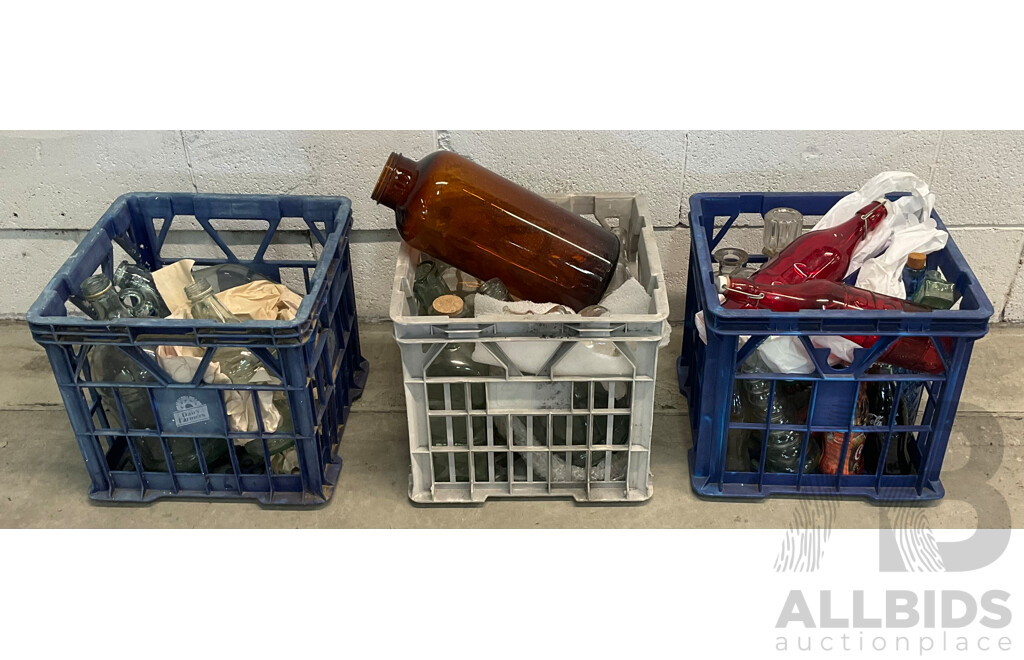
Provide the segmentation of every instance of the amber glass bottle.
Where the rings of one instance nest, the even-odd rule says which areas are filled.
[[[392,152],[370,197],[395,211],[397,227],[405,241],[415,248],[440,259],[484,281],[499,277],[512,295],[537,302],[553,302],[580,309],[599,302],[615,270],[619,252],[619,240],[612,233],[454,153],[440,150],[416,162]]]

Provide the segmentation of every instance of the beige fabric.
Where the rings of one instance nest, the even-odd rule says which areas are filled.
[[[258,280],[220,292],[216,296],[225,307],[241,320],[294,320],[296,312],[302,301],[302,297],[281,284],[266,280]]]
[[[195,281],[191,273],[195,261],[191,259],[183,259],[174,263],[152,272],[155,284],[168,309],[172,311],[172,315],[167,318],[192,318],[188,316],[174,316],[175,311],[183,307],[189,307],[188,300],[183,288]]]

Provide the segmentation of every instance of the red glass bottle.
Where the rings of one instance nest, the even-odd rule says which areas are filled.
[[[402,238],[412,246],[484,281],[499,277],[511,295],[540,302],[554,302],[579,310],[599,302],[613,275],[619,255],[619,240],[613,233],[573,213],[455,153],[440,150],[417,162],[392,152],[370,197],[395,211],[396,223]]]
[[[720,276],[718,280],[718,290],[729,300],[748,307],[769,309],[780,312],[792,312],[804,309],[891,310],[918,313],[929,313],[931,309],[907,301],[836,282],[824,280],[813,280],[795,284],[766,284],[743,279]],[[924,373],[941,373],[944,368],[941,358],[933,342],[926,335],[899,338],[878,358],[878,362],[889,364]],[[866,349],[879,340],[879,336],[844,336]]]
[[[883,201],[879,200],[865,206],[846,222],[832,228],[805,233],[788,245],[753,275],[751,281],[766,284],[795,284],[810,280],[822,280],[841,281],[845,276],[855,249],[868,233],[879,225],[888,213]],[[742,301],[727,301],[726,308],[749,308],[754,306]]]
[[[755,273],[751,281],[767,284],[794,284],[810,280],[822,280],[841,281],[845,276],[852,256],[857,246],[871,230],[877,227],[887,214],[883,201],[876,201],[862,208],[849,220],[832,228],[809,232],[799,237],[787,246]]]

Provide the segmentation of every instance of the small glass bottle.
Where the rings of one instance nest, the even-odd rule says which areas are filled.
[[[191,305],[192,318],[213,320],[224,323],[240,323],[239,319],[232,314],[214,295],[212,287],[204,280],[198,280],[185,287],[185,292]],[[215,358],[220,364],[222,372],[235,384],[249,383],[263,364],[253,353],[245,349],[236,347],[221,347],[216,350]]]
[[[725,469],[729,471],[746,471],[750,469],[749,457],[745,456],[750,431],[743,429],[730,429],[727,436],[726,459]],[[743,423],[746,419],[743,401],[741,381],[735,380],[730,415],[730,423]]]
[[[743,250],[736,248],[722,248],[715,251],[713,255],[715,261],[719,263],[719,274],[724,275],[733,275],[745,266],[749,258],[748,253]]]
[[[481,279],[500,278],[511,294],[521,299],[550,301],[578,309],[599,302],[612,278],[620,253],[619,239],[609,231],[451,151],[436,151],[417,162],[392,152],[370,197],[395,211],[396,224],[403,239],[414,248],[437,257]]]
[[[780,207],[769,210],[764,216],[763,253],[769,257],[773,257],[799,237],[802,231],[803,215],[797,210],[786,207]]]
[[[419,305],[418,314],[430,314],[433,301],[442,296],[449,295],[453,292],[442,279],[440,271],[436,262],[428,260],[420,263],[416,268],[413,289],[414,295]]]
[[[955,285],[945,280],[939,271],[933,269],[926,272],[911,300],[915,303],[931,309],[948,310],[955,304],[959,296]]]
[[[927,254],[916,252],[912,252],[908,256],[905,268],[902,275],[902,279],[906,290],[906,299],[911,300],[925,275]]]
[[[466,342],[452,342],[444,346],[425,371],[426,378],[457,378],[461,379],[486,376],[490,375],[490,367],[473,361],[474,344]],[[444,383],[427,381],[428,408],[433,411],[451,410],[457,412],[467,411],[466,384],[462,382]],[[465,416],[451,416],[451,444],[457,446],[467,446],[468,440]],[[433,417],[438,421],[430,426],[431,444],[437,446],[449,446],[449,441],[447,420],[443,417]],[[481,382],[468,383],[470,401],[468,408],[474,410],[481,410],[486,408],[485,384]],[[475,435],[478,444],[482,440]]]
[[[482,283],[476,293],[498,300],[508,302],[512,300],[505,286],[499,278],[493,278]]]

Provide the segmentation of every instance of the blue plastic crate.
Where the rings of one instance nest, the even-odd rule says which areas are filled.
[[[352,402],[362,394],[368,367],[360,352],[348,236],[351,223],[351,200],[341,197],[195,194],[181,193],[130,193],[116,200],[53,278],[26,315],[35,340],[45,348],[92,482],[90,497],[101,501],[140,502],[166,497],[255,499],[266,504],[311,505],[329,500],[341,470],[338,448]],[[209,243],[196,264],[242,263],[274,279],[305,288],[303,300],[293,321],[254,321],[228,325],[208,320],[127,319],[102,321],[70,315],[69,296],[77,294],[82,281],[99,270],[110,277],[117,259],[126,257],[153,270],[182,258],[168,254],[180,234],[172,225]],[[229,431],[222,390],[241,390],[256,403],[259,390],[270,390],[286,398],[293,429],[267,433],[257,405],[256,431]],[[210,385],[200,380],[218,347],[241,346],[256,354],[280,384]],[[91,380],[89,354],[101,345],[115,347],[153,375],[153,383],[102,383]],[[159,366],[152,353],[161,344],[201,347],[207,350],[192,382],[176,383]],[[156,422],[146,428],[134,428],[126,418],[122,392],[144,390]],[[266,440],[294,440],[300,473],[285,473],[272,467]],[[166,464],[165,471],[146,471],[137,443],[144,439],[149,448],[157,438]],[[173,448],[186,444],[199,454],[199,469],[191,473],[174,470]],[[314,246],[320,258],[290,258],[287,236],[308,236],[303,257]],[[250,441],[262,444],[264,461],[242,462],[234,446]],[[203,447],[229,458],[230,467],[213,473]],[[101,389],[114,399],[108,416],[101,401]],[[198,423],[189,405],[205,405]],[[238,245],[242,236],[251,238],[248,248]],[[125,254],[115,256],[115,245]]]
[[[928,268],[939,267],[963,294],[959,310],[935,311],[927,314],[890,311],[807,310],[782,314],[766,310],[726,309],[721,305],[714,283],[712,250],[729,244],[727,236],[740,214],[762,214],[776,207],[792,207],[807,216],[822,216],[847,193],[701,193],[690,197],[691,249],[687,282],[684,336],[678,371],[680,390],[687,397],[692,436],[689,460],[693,489],[703,496],[761,498],[771,495],[858,496],[880,501],[941,499],[944,492],[939,477],[950,431],[956,412],[974,341],[986,335],[993,307],[951,236],[944,250],[928,255]],[[843,433],[839,464],[845,465],[852,433],[881,433],[881,459],[874,474],[804,474],[801,466],[793,473],[766,471],[765,440],[769,431],[796,431],[803,435],[798,464],[803,464],[810,441],[820,442],[823,433]],[[734,384],[743,379],[769,380],[772,399],[781,383],[803,389],[809,403],[787,424],[773,424],[767,416],[762,422],[730,421]],[[927,402],[921,410],[914,408],[903,424],[897,424],[895,412],[882,426],[855,426],[856,399],[863,381],[896,381],[897,396],[914,390],[927,392]],[[738,368],[767,337],[794,334],[808,350],[816,369],[810,374],[742,374]],[[926,337],[938,349],[945,368],[942,374],[909,373],[881,374],[867,371],[893,340],[908,336]],[[853,363],[847,367],[829,367],[827,350],[813,348],[809,339],[815,335],[877,335],[882,338],[872,347],[855,351]],[[895,434],[911,433],[910,452],[916,465],[912,474],[884,474],[884,459]],[[733,445],[752,432],[761,436],[761,456],[756,465]],[[708,343],[701,341],[694,316],[703,310]],[[752,255],[751,262],[765,262],[765,255]],[[936,212],[932,215],[940,227],[945,227]]]

